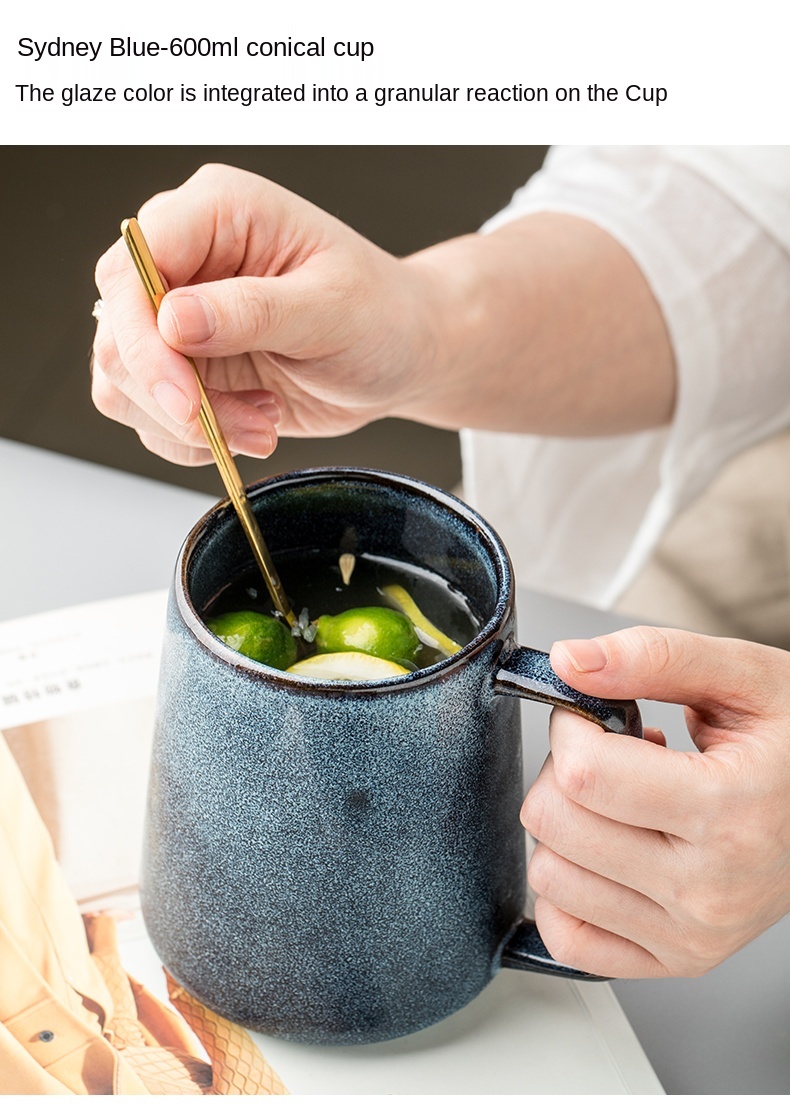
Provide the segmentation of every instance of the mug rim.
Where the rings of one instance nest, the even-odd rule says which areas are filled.
[[[403,488],[439,504],[472,525],[486,543],[496,571],[497,597],[493,612],[474,637],[454,655],[412,672],[381,679],[364,681],[318,679],[277,669],[243,655],[229,647],[209,630],[192,602],[187,585],[187,574],[192,556],[219,517],[234,512],[229,498],[223,498],[206,511],[194,525],[183,542],[177,558],[173,583],[176,605],[186,627],[208,653],[254,679],[267,679],[302,693],[334,694],[339,696],[394,692],[430,682],[451,672],[482,651],[499,632],[513,612],[513,571],[509,556],[503,542],[492,526],[471,507],[453,494],[422,480],[393,472],[371,468],[344,466],[324,466],[294,470],[268,476],[246,487],[247,496],[253,501],[267,488],[345,480]]]

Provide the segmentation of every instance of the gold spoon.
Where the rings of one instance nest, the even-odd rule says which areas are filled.
[[[292,610],[252,509],[239,473],[204,388],[195,363],[191,357],[186,357],[195,372],[200,396],[199,420],[228,494],[246,535],[275,607],[292,628],[298,623]],[[121,232],[154,309],[157,314],[166,290],[136,218],[122,221]]]

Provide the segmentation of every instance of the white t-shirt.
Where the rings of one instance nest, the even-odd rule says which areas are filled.
[[[499,531],[513,559],[520,584],[603,607],[613,604],[648,558],[671,519],[701,493],[727,460],[756,441],[790,426],[790,146],[767,147],[560,147],[551,149],[543,169],[515,194],[510,206],[484,226],[484,232],[525,214],[548,210],[581,216],[602,227],[626,248],[644,273],[664,314],[678,366],[678,400],[672,424],[668,428],[613,437],[574,439],[464,430],[461,435],[466,499]]]

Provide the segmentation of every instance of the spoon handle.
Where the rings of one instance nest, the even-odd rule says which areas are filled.
[[[232,504],[236,512],[262,574],[273,603],[292,628],[297,621],[286,596],[280,579],[253,512],[242,481],[202,382],[194,360],[186,357],[195,373],[200,395],[199,421]],[[154,309],[157,314],[166,290],[138,222],[134,217],[121,222],[121,232]]]

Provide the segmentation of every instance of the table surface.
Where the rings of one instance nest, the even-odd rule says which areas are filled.
[[[212,501],[206,496],[0,439],[0,485],[7,521],[0,565],[0,619],[11,619],[60,607],[162,588],[167,586],[180,542]],[[704,978],[692,980],[622,981],[599,987],[617,998],[665,1091],[671,1094],[782,1094],[790,1090],[790,1003],[784,970],[790,922],[788,917]],[[628,624],[625,618],[519,589],[519,625],[522,642],[546,650],[555,638],[593,635]],[[524,704],[527,774],[535,776],[546,753],[547,710],[539,704]],[[663,728],[671,744],[691,748],[679,708],[651,703],[643,705],[646,722]],[[554,982],[533,975],[499,974],[503,1005],[517,1003],[520,989],[541,993]],[[475,1011],[457,1016],[462,1036],[475,1021]],[[271,1061],[290,1057],[291,1044],[282,1044]],[[621,1009],[613,1004],[607,1018],[614,1019]],[[383,1055],[400,1048],[382,1043]]]

